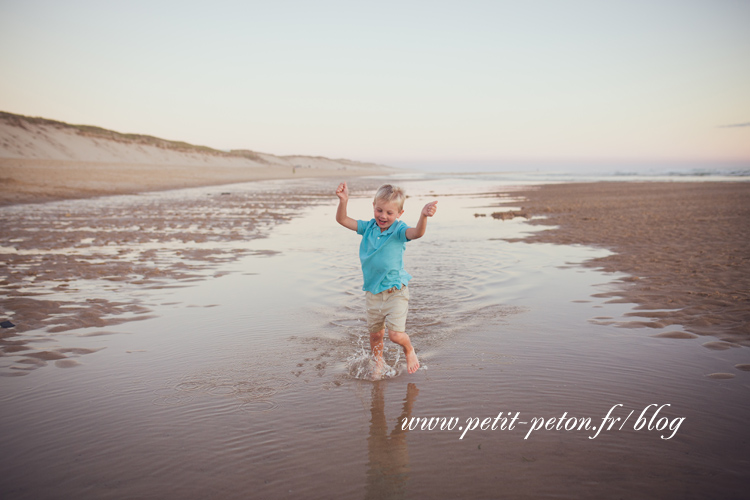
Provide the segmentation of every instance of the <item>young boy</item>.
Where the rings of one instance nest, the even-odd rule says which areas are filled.
[[[409,227],[398,219],[403,213],[404,191],[400,188],[385,184],[378,189],[373,202],[374,218],[367,222],[350,218],[347,214],[349,193],[346,183],[341,183],[336,190],[339,200],[336,221],[363,236],[359,251],[364,281],[363,289],[366,293],[367,319],[371,349],[376,362],[375,378],[379,378],[383,365],[383,343],[386,326],[390,340],[402,346],[406,357],[408,373],[412,374],[420,367],[419,362],[405,329],[409,295],[407,286],[411,276],[404,270],[403,257],[406,242],[420,238],[426,233],[427,218],[435,215],[437,201],[425,204],[416,227]]]

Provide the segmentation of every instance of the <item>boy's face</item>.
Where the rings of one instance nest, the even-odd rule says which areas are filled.
[[[375,220],[381,230],[381,232],[386,230],[403,214],[403,210],[400,209],[396,203],[378,199],[373,202]]]

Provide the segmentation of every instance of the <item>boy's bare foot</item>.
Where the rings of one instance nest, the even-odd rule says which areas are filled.
[[[408,374],[412,374],[416,372],[420,366],[419,361],[413,349],[410,353],[406,355],[407,366]]]
[[[410,340],[408,335],[403,332],[393,331],[389,331],[389,337],[391,341],[400,345],[403,349],[407,363],[407,370],[410,375],[419,370],[420,364]]]

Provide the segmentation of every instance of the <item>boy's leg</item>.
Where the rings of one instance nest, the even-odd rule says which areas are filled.
[[[379,379],[382,375],[384,364],[383,354],[384,344],[384,336],[385,330],[381,329],[380,331],[374,333],[370,333],[370,345],[372,354],[375,361],[375,368],[372,375],[374,379]]]
[[[367,322],[370,338],[370,345],[372,354],[376,364],[375,368],[372,375],[374,379],[380,379],[385,364],[383,358],[385,325],[385,316],[382,310],[384,297],[383,294],[373,294],[369,292],[365,292],[366,298]]]
[[[370,333],[370,343],[371,351],[374,357],[382,359],[384,346],[384,328],[379,331],[374,333]]]
[[[408,335],[404,332],[393,331],[389,330],[389,339],[395,343],[399,344],[403,349],[406,357],[408,373],[412,374],[417,371],[420,365],[417,357]],[[382,352],[382,346],[381,348],[381,354]]]

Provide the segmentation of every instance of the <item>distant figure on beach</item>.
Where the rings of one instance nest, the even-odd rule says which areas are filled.
[[[369,221],[356,220],[346,215],[349,196],[348,185],[344,182],[339,185],[336,191],[339,201],[336,217],[337,222],[362,236],[359,252],[364,280],[363,289],[366,293],[367,324],[370,336],[370,346],[376,365],[372,378],[380,378],[384,367],[383,353],[385,328],[387,328],[389,339],[403,348],[406,357],[408,374],[416,372],[420,365],[409,337],[405,332],[409,296],[408,283],[412,277],[404,270],[403,257],[406,242],[420,238],[426,233],[427,218],[435,215],[437,201],[430,202],[423,207],[416,227],[410,227],[398,219],[402,215],[405,196],[403,189],[386,184],[378,188],[373,202],[374,218]]]

